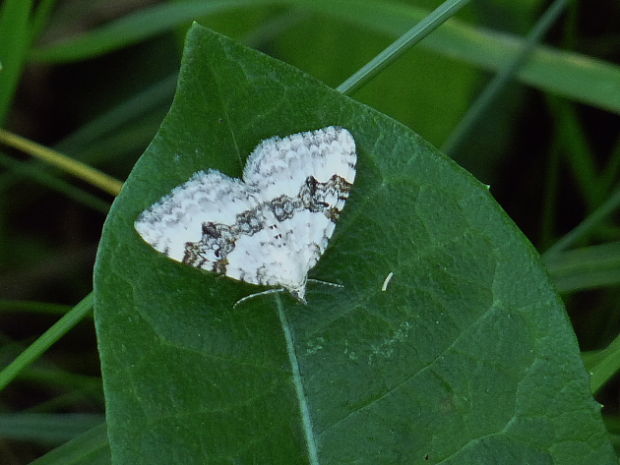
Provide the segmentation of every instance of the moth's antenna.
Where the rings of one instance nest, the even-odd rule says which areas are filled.
[[[317,283],[333,287],[342,288],[344,288],[344,285],[339,284],[330,282],[313,279],[309,278],[307,281],[315,283]]]
[[[233,306],[232,308],[234,309],[239,305],[244,302],[257,297],[259,296],[283,292],[286,290],[284,288],[278,288],[274,289],[268,289],[268,290],[257,293],[251,294],[238,300]]]

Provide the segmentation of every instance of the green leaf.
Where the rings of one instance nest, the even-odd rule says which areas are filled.
[[[299,71],[194,24],[188,35],[175,100],[159,131],[113,205],[102,235],[95,276],[96,321],[106,396],[110,445],[115,464],[381,464],[615,463],[568,320],[535,251],[479,182],[411,131],[389,118],[334,91]],[[307,307],[282,294],[257,298],[233,310],[236,300],[263,289],[173,262],[146,245],[132,228],[138,213],[199,170],[211,168],[239,177],[245,158],[261,139],[338,124],[349,129],[357,142],[359,158],[356,184],[329,247],[310,277],[343,284],[344,288],[310,286]],[[388,273],[394,274],[385,291],[380,290]]]

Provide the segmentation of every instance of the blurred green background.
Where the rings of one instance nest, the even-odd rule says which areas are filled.
[[[359,1],[359,8],[352,9],[349,2],[268,2],[264,1],[162,2],[139,0],[64,0],[50,1],[6,0],[0,4],[0,119],[4,128],[124,180],[158,128],[172,100],[185,31],[191,19],[302,69],[334,88],[441,3],[437,1]],[[541,253],[602,207],[606,212],[569,250],[544,257],[565,302],[583,352],[606,349],[619,330],[620,231],[615,210],[620,163],[620,77],[619,2],[606,0],[597,2],[571,2],[545,36],[546,54],[533,54],[531,62],[523,66],[449,154],[490,188],[493,195]],[[92,289],[92,268],[101,227],[113,197],[4,144],[0,150],[0,365],[5,366]],[[448,23],[405,54],[352,96],[400,121],[439,148],[443,146],[482,90],[516,51],[550,2],[531,0],[515,2],[485,0],[472,2]],[[104,411],[93,322],[86,318],[3,390],[0,400],[0,464],[24,464],[102,421]],[[613,380],[597,393],[613,441],[619,446],[618,383]],[[594,363],[601,353],[585,354],[587,364]]]

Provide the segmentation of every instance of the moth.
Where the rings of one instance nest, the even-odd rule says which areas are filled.
[[[158,251],[179,262],[252,284],[278,287],[258,294],[286,290],[304,304],[308,272],[314,267],[325,250],[355,180],[357,155],[354,139],[348,130],[334,125],[317,130],[299,133],[283,137],[273,137],[262,141],[248,157],[241,179],[230,177],[216,170],[200,171],[140,214],[135,223],[135,228],[142,238]]]

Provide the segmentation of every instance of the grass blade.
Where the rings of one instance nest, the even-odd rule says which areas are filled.
[[[584,363],[591,375],[591,384],[592,392],[596,393],[612,378],[620,371],[620,336],[618,336],[603,350],[595,352],[587,352],[583,354]]]
[[[32,7],[32,0],[6,0],[0,11],[0,109],[0,126],[4,121],[12,102],[26,57],[30,43],[29,18]]]
[[[544,261],[548,270],[559,292],[572,292],[578,290],[595,288],[620,284],[620,242],[615,242],[576,249],[556,254]]]
[[[107,214],[109,208],[109,204],[94,195],[67,182],[32,165],[28,162],[20,162],[0,152],[0,164],[23,177],[27,177],[51,189],[60,193],[73,200],[101,213]]]
[[[34,301],[12,300],[0,300],[0,312],[5,311],[10,311],[29,312],[45,314],[63,315],[69,311],[72,307],[65,305]]]
[[[507,63],[485,88],[450,135],[442,147],[442,151],[454,156],[461,144],[500,93],[513,78],[529,58],[534,49],[568,4],[568,0],[556,0],[544,13],[528,35],[520,51],[513,57],[511,62]]]
[[[113,195],[117,195],[122,186],[121,182],[87,165],[46,147],[33,142],[0,128],[0,142],[23,151],[37,158],[62,169],[87,182]]]
[[[620,188],[617,188],[610,197],[587,217],[577,226],[559,240],[542,255],[545,260],[550,259],[563,250],[564,250],[582,238],[610,214],[620,206]]]
[[[435,10],[414,26],[389,46],[377,55],[368,63],[342,83],[337,89],[348,96],[371,79],[383,69],[399,57],[412,46],[419,42],[450,18],[470,1],[468,0],[450,0],[443,3]]]
[[[101,465],[111,463],[106,424],[102,423],[50,452],[44,456],[30,463],[30,465]]]
[[[416,22],[421,21],[430,13],[426,10],[388,1],[378,3],[355,0],[341,0],[337,2],[330,0],[234,0],[230,1],[214,0],[208,3],[201,1],[157,5],[117,20],[76,38],[33,50],[30,57],[38,61],[56,62],[76,61],[89,58],[127,46],[172,29],[196,18],[217,12],[249,7],[280,5],[297,6],[306,10],[339,18],[347,22],[395,37],[401,36]],[[529,61],[516,76],[520,81],[536,88],[620,114],[620,66],[579,54],[561,51],[548,47],[540,47],[532,55]],[[469,25],[452,19],[421,43],[420,47],[460,60],[490,71],[499,71],[522,50],[523,40],[519,37]]]
[[[14,414],[0,414],[0,437],[8,439],[23,441],[31,441],[43,444],[58,444],[69,440],[101,423],[104,417],[99,414],[52,414],[30,413],[18,413]]]
[[[83,299],[69,312],[62,317],[25,350],[12,362],[0,372],[0,391],[4,389],[19,373],[19,372],[39,358],[45,351],[85,317],[91,311],[93,304],[93,294],[91,293]]]

